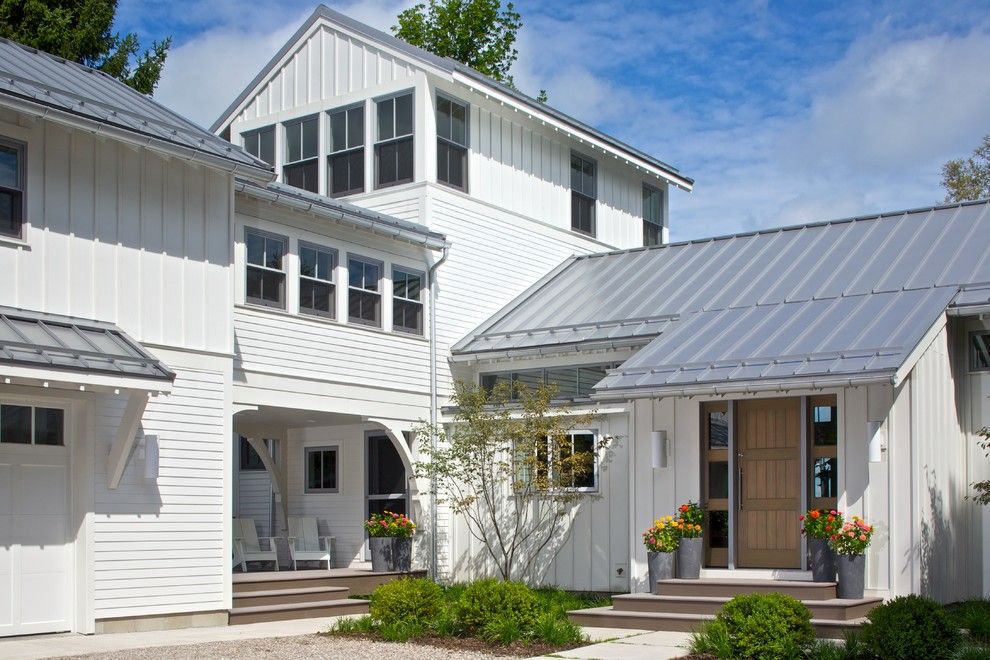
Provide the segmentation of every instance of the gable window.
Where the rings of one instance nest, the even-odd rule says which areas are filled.
[[[663,238],[663,192],[659,189],[643,184],[643,246],[650,246],[661,245]]]
[[[375,148],[375,168],[376,174],[375,187],[380,188],[413,181],[414,169],[413,134],[413,94],[410,92],[402,95],[377,101],[376,105],[377,117],[377,128]]]
[[[423,334],[423,308],[422,295],[423,275],[398,267],[393,267],[393,329],[397,331],[415,334]]]
[[[275,159],[275,126],[274,125],[243,133],[242,136],[245,151],[270,165],[274,165]]]
[[[19,238],[22,236],[22,228],[24,212],[24,145],[6,140],[0,140],[0,235]]]
[[[283,181],[288,185],[315,193],[318,192],[318,132],[318,116],[311,116],[285,123],[285,155],[283,169]]]
[[[985,371],[990,370],[990,332],[985,332],[981,333],[973,333],[971,336],[971,370],[976,371]]]
[[[266,469],[260,455],[248,441],[246,437],[240,436],[239,441],[239,466],[241,471],[257,471]]]
[[[463,104],[438,95],[436,112],[437,132],[437,181],[467,191],[467,157],[468,153],[467,130],[467,106]]]
[[[299,241],[299,304],[300,312],[335,318],[335,293],[334,272],[337,261],[337,250]]]
[[[64,446],[64,410],[57,408],[36,407],[28,405],[5,405],[0,405],[0,444],[27,444],[57,446]]]
[[[338,447],[307,447],[305,451],[306,493],[338,493]]]
[[[361,257],[351,256],[348,260],[348,318],[350,322],[381,327],[381,291],[380,282],[382,274],[382,263]]]
[[[245,229],[245,240],[247,251],[246,284],[246,302],[281,308],[285,308],[285,273],[283,263],[283,258],[286,251],[287,241],[285,237],[270,234],[251,229]]]
[[[595,208],[597,196],[596,165],[593,161],[576,153],[571,153],[571,174],[572,208],[571,226],[572,230],[593,236],[595,235]]]
[[[329,196],[335,197],[364,192],[364,105],[329,112],[330,132],[330,144],[328,160]]]

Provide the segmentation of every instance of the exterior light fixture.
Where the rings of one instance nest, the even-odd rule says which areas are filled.
[[[652,465],[653,469],[666,469],[668,466],[668,445],[667,432],[663,430],[651,432],[652,456]]]
[[[883,459],[883,452],[887,449],[886,427],[882,421],[869,421],[867,424],[868,446],[868,459],[870,463],[880,463]]]

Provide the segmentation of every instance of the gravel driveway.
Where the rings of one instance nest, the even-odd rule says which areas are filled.
[[[215,642],[190,645],[133,649],[110,653],[71,656],[75,658],[98,658],[102,660],[167,660],[175,658],[207,658],[214,659],[237,658],[307,659],[388,660],[424,660],[438,658],[448,658],[464,660],[519,660],[518,657],[495,656],[483,653],[451,650],[423,645],[366,641],[319,635],[299,635],[301,636]]]

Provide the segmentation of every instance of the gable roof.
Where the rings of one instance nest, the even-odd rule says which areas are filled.
[[[202,163],[262,180],[271,179],[271,168],[266,164],[177,114],[105,73],[5,39],[0,39],[0,104],[30,113],[42,112],[46,118],[89,129],[96,127],[103,133],[117,132],[115,136]]]
[[[600,393],[724,388],[729,383],[781,382],[799,378],[875,377],[892,378],[950,306],[987,304],[990,297],[990,202],[983,201],[773,229],[648,248],[575,257],[453,347],[455,359],[581,349],[602,344],[637,343],[644,347],[597,385]]]
[[[694,180],[680,173],[678,169],[537,100],[505,85],[451,58],[441,57],[361,22],[321,4],[235,99],[209,129],[216,134],[228,126],[233,116],[247,100],[256,94],[258,88],[271,74],[282,60],[317,21],[323,19],[408,57],[414,61],[449,75],[459,74],[486,88],[504,95],[526,106],[535,114],[545,114],[579,132],[590,135],[623,153],[661,171],[675,184],[688,190],[693,187]]]

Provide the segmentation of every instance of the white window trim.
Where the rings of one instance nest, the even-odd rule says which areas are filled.
[[[245,269],[244,274],[244,298],[245,304],[272,309],[287,310],[289,294],[287,261],[288,262],[290,244],[288,236],[245,226],[243,232]],[[282,274],[284,278],[283,291],[283,299],[281,304],[250,297],[247,291],[247,276],[249,268],[255,268],[261,270]],[[252,264],[249,260],[247,242],[249,233],[253,233],[263,237],[267,240],[278,240],[283,242],[282,269],[275,269],[264,265]]]
[[[366,257],[357,253],[347,253],[347,310],[346,321],[351,324],[368,327],[379,328],[384,328],[385,305],[384,300],[385,265],[382,260]],[[349,309],[350,294],[352,290],[372,294],[377,294],[380,300],[379,311],[379,318],[377,323],[368,322],[359,319],[355,320],[350,316]],[[378,290],[374,292],[363,288],[350,285],[350,262],[352,259],[371,264],[377,264],[379,268]]]
[[[334,444],[332,445],[308,446],[303,446],[303,462],[304,494],[336,494],[340,492],[341,460],[340,444]],[[309,488],[309,454],[315,452],[325,452],[331,451],[335,453],[335,474],[334,478],[335,488]]]
[[[0,241],[18,244],[22,244],[25,238],[25,227],[28,223],[27,216],[27,178],[26,174],[27,166],[27,143],[0,134],[0,145],[16,150],[18,162],[18,189],[21,195],[20,214],[20,226],[17,234],[0,233]]]
[[[423,336],[425,332],[427,324],[425,303],[423,298],[424,294],[426,277],[422,271],[406,267],[399,264],[391,264],[392,300],[393,305],[392,322],[392,331],[414,336]],[[395,324],[394,304],[396,300],[420,305],[422,311],[421,316],[421,328],[416,330]],[[418,300],[404,297],[396,295],[394,290],[395,274],[396,270],[420,277],[420,296]]]
[[[307,280],[318,283],[332,285],[333,299],[328,313],[301,306],[301,298],[298,302],[298,309],[300,314],[333,320],[336,320],[337,312],[337,300],[339,288],[336,279],[336,272],[339,265],[339,251],[335,248],[323,245],[302,239],[297,240],[296,260],[298,264],[298,274],[299,286],[297,292],[297,299],[301,297],[298,294],[301,289],[301,280]],[[333,260],[330,269],[330,279],[302,275],[301,251],[305,248],[329,254]]]

